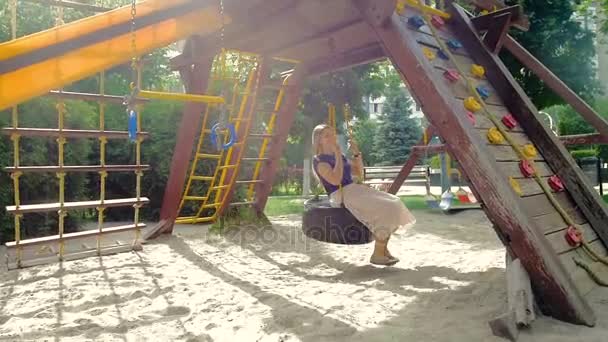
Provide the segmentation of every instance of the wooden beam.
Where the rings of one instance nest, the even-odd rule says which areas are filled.
[[[459,34],[459,39],[475,61],[485,67],[487,78],[545,159],[566,185],[569,192],[599,233],[605,229],[597,224],[608,222],[608,213],[596,191],[588,185],[587,180],[556,136],[542,123],[534,106],[496,54],[490,53],[481,41],[465,11],[459,5],[453,5],[450,10],[453,15],[449,25]],[[570,322],[589,325],[595,325],[595,315],[576,287],[572,279],[556,256],[546,239],[533,233],[539,229],[523,212],[520,201],[512,204],[508,195],[514,192],[510,189],[501,192],[501,203],[489,203],[489,192],[477,186],[484,204],[493,209],[488,210],[490,220],[500,228],[510,232],[510,244],[516,256],[520,258],[531,277],[539,295],[549,314],[556,318]],[[510,207],[512,211],[507,218],[497,216],[491,211],[502,211]],[[462,146],[450,144],[455,147],[452,151],[457,154],[462,151]],[[467,165],[459,160],[465,171],[471,172],[471,165]],[[506,183],[505,177],[492,181]],[[468,176],[473,181],[479,181],[476,177]],[[598,213],[590,213],[591,208]],[[447,141],[448,136],[441,134]],[[489,177],[488,173],[481,177]]]
[[[435,144],[437,145],[417,146],[413,148],[423,154],[433,154],[444,153],[448,150],[444,144]]]
[[[388,25],[384,26],[373,26],[373,19],[368,21],[378,36],[396,68],[400,71],[420,102],[429,121],[450,148],[450,152],[457,160],[480,196],[484,210],[499,232],[508,238],[509,245],[523,261],[544,301],[550,303],[551,315],[570,322],[592,324],[596,321],[593,313],[554,254],[545,238],[537,234],[538,229],[526,214],[519,199],[511,188],[507,179],[498,171],[499,167],[486,145],[479,142],[479,134],[468,121],[462,102],[456,99],[441,74],[437,72],[424,55],[412,30],[408,29],[400,16],[394,13]],[[352,0],[360,9],[363,16],[367,13],[365,9],[378,1],[364,0]],[[461,25],[461,30],[470,29]],[[477,42],[485,49],[482,41]],[[452,10],[453,16],[459,15]]]
[[[509,12],[493,16],[493,20],[488,27],[485,35],[483,40],[487,47],[495,54],[496,54],[501,50],[503,42],[508,32],[511,15]]]
[[[174,222],[178,215],[180,201],[185,185],[192,152],[196,145],[196,138],[200,131],[201,114],[205,107],[203,103],[188,102],[184,108],[180,124],[177,133],[176,131],[177,138],[171,163],[170,174],[165,189],[160,216],[160,221],[165,224],[155,226],[154,231],[146,235],[150,238],[154,238],[160,234],[165,233],[172,233]],[[206,92],[213,59],[209,59],[204,62],[206,63],[196,64],[191,68],[187,67],[180,70],[180,74],[185,83],[187,92],[193,94],[203,94]]]
[[[482,31],[489,29],[492,25],[495,19],[494,18],[501,15],[510,14],[511,18],[516,19],[521,11],[521,7],[518,5],[508,7],[483,15],[471,18],[473,24],[477,30]]]
[[[602,144],[608,144],[608,137],[601,135],[597,133],[593,133],[589,134],[584,134],[563,136],[559,136],[560,141],[565,145],[579,145]]]
[[[63,7],[70,8],[83,11],[96,12],[104,12],[111,11],[113,8],[102,7],[78,2],[63,0],[19,0],[22,1],[40,4],[47,6]]]
[[[337,71],[355,66],[374,62],[385,58],[386,54],[380,44],[374,43],[375,44],[365,46],[349,51],[349,52],[332,57],[324,57],[314,61],[309,62],[308,73],[309,76],[321,75],[333,71]]]
[[[416,147],[425,147],[424,137],[422,137],[416,146],[414,146],[408,159],[398,174],[389,188],[388,193],[392,194],[396,194],[404,183],[413,168],[421,155],[421,151]],[[431,140],[434,134],[432,126],[426,128],[425,134],[428,136],[427,143]]]
[[[273,138],[271,139],[267,156],[270,160],[262,167],[259,179],[262,182],[256,184],[256,188],[254,202],[254,207],[258,213],[263,213],[268,197],[272,191],[273,182],[279,167],[279,162],[287,141],[289,131],[294,121],[296,112],[301,94],[304,79],[307,69],[305,65],[299,65],[287,80],[284,101],[277,114],[277,120]]]
[[[602,135],[608,137],[608,122],[600,116],[573,91],[545,66],[513,38],[508,35],[504,41],[504,47],[525,66],[537,75],[545,84],[559,95],[569,104],[590,124]]]
[[[466,2],[470,3],[476,6],[477,8],[486,10],[490,12],[494,10],[499,11],[510,8],[505,5],[503,1],[497,0],[467,0]],[[529,18],[524,14],[520,6],[516,6],[518,7],[516,12],[512,13],[512,20],[511,25],[516,28],[523,31],[528,31],[530,26]],[[516,7],[515,5],[510,7]]]

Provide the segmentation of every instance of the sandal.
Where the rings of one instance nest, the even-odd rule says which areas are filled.
[[[395,265],[395,264],[399,262],[399,258],[385,256],[379,257],[372,256],[370,259],[370,263],[378,265],[389,266]]]

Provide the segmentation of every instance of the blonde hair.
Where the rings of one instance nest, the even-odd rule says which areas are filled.
[[[312,152],[313,156],[320,154],[321,150],[321,136],[322,132],[326,129],[331,128],[329,125],[325,124],[319,124],[313,129],[312,138]]]

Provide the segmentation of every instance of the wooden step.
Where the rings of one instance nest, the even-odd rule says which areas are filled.
[[[113,172],[142,171],[147,170],[151,167],[148,165],[107,165],[103,166],[99,165],[73,165],[68,166],[30,166],[8,167],[4,169],[9,172],[27,172],[46,173],[69,172],[96,172],[100,171]]]
[[[63,234],[63,240],[71,240],[81,238],[124,232],[144,228],[147,226],[141,222],[136,225],[134,224],[103,228],[100,233],[98,229]],[[59,235],[53,235],[38,238],[28,239],[20,241],[19,246],[24,247],[45,244],[62,240]],[[5,243],[7,248],[15,248],[17,245],[15,241]]]
[[[208,197],[200,196],[184,196],[183,200],[184,199],[186,201],[204,201],[208,199]]]
[[[258,133],[252,133],[248,135],[251,138],[261,138],[265,139],[267,138],[271,138],[275,136],[274,134]]]
[[[191,180],[206,181],[210,181],[214,179],[214,177],[210,176],[193,176],[192,175]]]
[[[58,137],[62,136],[68,138],[94,138],[105,137],[108,139],[129,139],[129,133],[125,131],[109,131],[89,130],[85,130],[63,129],[63,130],[48,128],[16,128],[6,127],[2,129],[2,133],[6,135],[18,134],[22,136],[33,137]],[[145,138],[149,136],[149,133],[145,132],[140,132],[137,136]]]
[[[248,184],[263,183],[263,181],[261,180],[240,180],[235,182],[237,183],[235,184]]]
[[[267,158],[242,158],[242,161],[268,161],[271,159]]]
[[[105,200],[103,206],[100,200],[72,202],[65,202],[63,209],[68,210],[103,207],[101,208],[120,207],[125,207],[137,204],[149,204],[149,199],[142,196],[138,202],[136,198],[112,199]],[[5,210],[9,213],[33,213],[57,211],[61,208],[59,203],[47,203],[43,204],[20,205],[18,209],[14,206],[7,206]]]
[[[252,201],[246,201],[244,202],[238,202],[230,203],[229,207],[230,206],[242,206],[251,205],[255,203]]]

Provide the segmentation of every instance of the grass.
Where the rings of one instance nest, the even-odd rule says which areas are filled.
[[[265,211],[266,216],[276,216],[294,214],[302,214],[304,210],[303,204],[304,200],[299,198],[278,196],[269,198]],[[416,210],[429,209],[423,196],[400,196],[401,200],[409,209]]]

